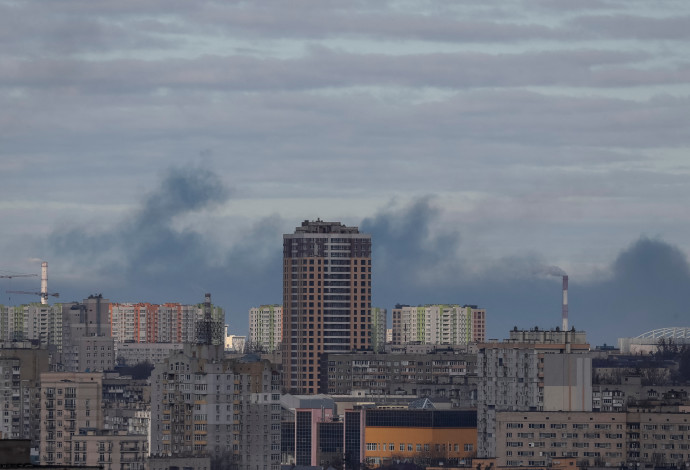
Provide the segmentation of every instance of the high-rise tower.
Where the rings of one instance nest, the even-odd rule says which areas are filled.
[[[283,383],[285,390],[291,393],[311,394],[326,390],[327,368],[326,362],[328,353],[340,353],[369,348],[371,343],[371,236],[360,233],[357,227],[348,227],[338,222],[317,221],[305,221],[291,234],[284,234],[283,266]]]

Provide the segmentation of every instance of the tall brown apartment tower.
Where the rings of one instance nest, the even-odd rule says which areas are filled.
[[[317,221],[305,221],[291,234],[284,234],[283,309],[283,386],[287,392],[295,394],[312,394],[327,391],[327,354],[340,353],[370,348],[371,314],[371,236],[360,233],[357,227],[348,227],[338,222]]]

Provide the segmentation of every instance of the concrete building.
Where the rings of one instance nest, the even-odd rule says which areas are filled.
[[[686,408],[676,407],[675,411],[665,411],[659,408],[649,408],[630,410],[626,413],[586,412],[497,412],[497,465],[514,467],[521,466],[538,466],[548,464],[551,460],[563,457],[576,458],[579,466],[642,467],[671,467],[682,468],[690,463],[690,424]]]
[[[374,352],[382,352],[385,350],[387,329],[387,309],[385,309],[374,307],[371,311],[371,347]]]
[[[418,353],[402,351],[398,353],[382,353],[362,352],[346,354],[328,354],[328,393],[336,395],[350,394],[357,391],[359,396],[377,396],[396,395],[420,397],[426,397],[436,400],[449,401],[452,407],[461,408],[473,407],[477,405],[477,383],[476,364],[477,356],[460,349],[437,349],[432,352]]]
[[[475,305],[429,305],[416,307],[397,305],[393,310],[393,343],[399,345],[411,343],[446,345],[465,345],[469,343],[483,342],[485,338],[486,324],[486,312]]]
[[[72,459],[75,464],[90,466],[98,466],[104,470],[144,470],[146,466],[146,459],[148,455],[148,438],[146,434],[133,435],[123,431],[118,432],[86,429],[73,437],[73,455]]]
[[[109,303],[108,310],[109,334],[119,343],[131,342],[138,343],[197,343],[197,326],[204,318],[204,304],[188,305],[176,303],[153,304],[147,303]],[[211,316],[213,320],[225,323],[225,314],[223,309],[217,306],[211,306]]]
[[[54,350],[59,352],[62,339],[62,320],[60,304],[44,305],[38,302],[16,306],[10,306],[0,305],[0,342],[7,342],[29,340],[37,342],[45,347],[52,346]]]
[[[103,425],[102,394],[102,375],[98,373],[49,372],[40,374],[41,386],[40,460],[43,465],[80,465],[86,462],[86,450],[77,449],[73,444],[76,436],[86,429],[102,429]]]
[[[279,349],[282,339],[282,326],[283,308],[279,305],[262,305],[258,307],[251,308],[249,312],[249,348],[255,351],[272,352]]]
[[[371,236],[360,233],[357,227],[349,227],[337,222],[317,221],[303,221],[293,234],[283,235],[283,357],[284,389],[292,393],[315,393],[326,388],[326,371],[323,362],[324,354],[341,353],[357,350],[370,349],[371,343]]]
[[[425,467],[432,465],[458,465],[460,461],[475,456],[477,445],[477,414],[475,410],[427,410],[377,409],[365,409],[364,445],[366,462],[377,466],[391,464],[397,461],[409,461]]]
[[[223,346],[186,344],[183,351],[173,354],[163,362],[156,365],[151,377],[151,454],[157,457],[209,457],[224,468],[255,470],[278,470],[280,465],[280,433],[281,429],[280,374],[271,363],[250,355],[237,359],[225,359]]]
[[[75,302],[62,304],[62,352],[60,362],[65,371],[74,372],[88,372],[110,370],[115,366],[116,354],[114,340],[110,335],[108,312],[110,302],[99,294],[90,296],[81,303]]]
[[[183,343],[116,343],[116,362],[121,365],[134,365],[144,362],[148,362],[152,364],[156,364],[165,360],[171,354],[178,351],[181,351],[184,347]]]
[[[25,343],[27,347],[21,348],[0,348],[0,410],[2,414],[0,421],[0,439],[30,439],[32,448],[37,449],[39,444],[39,430],[41,402],[40,397],[40,374],[49,371],[50,366],[49,355],[47,349],[38,349]],[[17,345],[21,343],[10,343]]]
[[[551,333],[539,331],[534,335],[516,330],[511,333],[511,339],[501,342],[480,344],[477,365],[479,378],[478,391],[478,458],[496,457],[496,442],[495,437],[496,413],[503,411],[592,411],[591,358],[585,354],[590,351],[584,334],[570,335],[555,330]]]

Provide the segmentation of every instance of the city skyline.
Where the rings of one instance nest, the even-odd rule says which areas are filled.
[[[249,307],[280,302],[280,237],[303,219],[339,220],[373,236],[372,305],[390,310],[395,304],[474,303],[487,310],[487,337],[503,337],[509,328],[560,325],[560,280],[548,274],[553,265],[570,274],[570,323],[598,344],[660,327],[683,326],[690,299],[690,226],[684,201],[690,198],[688,175],[690,77],[687,64],[690,6],[682,2],[646,3],[605,0],[572,4],[522,1],[488,6],[480,2],[302,2],[298,5],[152,1],[113,5],[71,0],[57,4],[41,2],[0,3],[4,47],[0,53],[0,163],[1,273],[37,273],[41,260],[50,262],[49,290],[72,302],[98,292],[115,301],[199,303],[207,291],[226,310],[231,328],[246,333]],[[5,290],[38,290],[33,279],[0,279],[1,304],[26,303],[37,299],[5,294]]]

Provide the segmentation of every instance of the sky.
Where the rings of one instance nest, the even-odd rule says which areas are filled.
[[[282,302],[282,237],[308,218],[342,222],[373,235],[373,305],[391,310],[395,304],[458,303],[486,307],[489,338],[501,338],[511,329],[560,326],[561,288],[554,266],[570,276],[570,322],[596,345],[668,326],[687,326],[690,301],[690,183],[690,4],[686,0],[450,1],[267,0],[263,2],[155,0],[113,2],[69,1],[0,1],[0,274],[39,273],[42,259],[49,262],[49,291],[60,293],[59,301],[80,300],[98,292],[114,302],[202,302],[205,291],[226,311],[231,333],[247,334],[249,307]],[[5,290],[39,290],[38,278],[0,279],[0,303],[13,305],[37,300]]]

